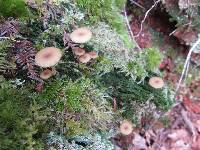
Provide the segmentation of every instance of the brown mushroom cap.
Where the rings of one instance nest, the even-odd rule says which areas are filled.
[[[133,126],[132,123],[126,120],[125,120],[121,123],[120,127],[120,131],[123,135],[127,135],[131,134],[133,130]]]
[[[151,79],[150,77],[149,84],[149,85],[156,89],[162,88],[164,86],[164,82],[162,78],[158,77],[152,77]]]
[[[82,63],[86,63],[90,61],[91,59],[90,55],[87,53],[85,53],[85,54],[79,57],[79,61]]]
[[[59,62],[62,56],[62,53],[60,49],[53,47],[49,47],[45,48],[41,50],[36,54],[35,59],[35,63],[39,66],[44,68],[53,66]]]
[[[96,51],[92,51],[90,52],[89,53],[90,57],[94,59],[98,57],[98,53]]]
[[[73,31],[70,35],[71,40],[76,43],[84,43],[88,42],[91,38],[92,37],[92,33],[88,28],[84,27],[80,28],[79,28]]]
[[[46,69],[40,73],[40,78],[45,80],[49,78],[53,75],[53,73],[50,69]]]
[[[78,48],[73,48],[73,51],[75,55],[80,56],[85,54],[85,50],[81,48],[77,47]]]

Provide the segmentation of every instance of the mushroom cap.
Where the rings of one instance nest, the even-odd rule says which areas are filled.
[[[92,51],[90,52],[89,53],[90,57],[94,59],[98,57],[98,53],[96,51]]]
[[[85,50],[81,48],[77,47],[78,48],[74,48],[73,51],[75,55],[80,56],[85,54]]]
[[[45,48],[41,50],[36,54],[35,59],[35,63],[39,66],[44,68],[53,66],[59,62],[62,56],[62,53],[60,49],[53,47],[49,47]]]
[[[40,73],[40,78],[45,80],[49,78],[53,75],[53,73],[50,69],[46,69]]]
[[[164,82],[162,78],[158,77],[152,77],[151,79],[150,77],[149,84],[149,85],[156,89],[162,88],[164,86]]]
[[[126,120],[125,120],[121,123],[120,127],[120,131],[123,135],[127,135],[131,134],[133,130],[133,126],[132,123]]]
[[[92,32],[86,27],[81,27],[83,28],[79,28],[73,31],[70,35],[71,40],[76,43],[84,43],[88,42],[91,38],[92,36]]]
[[[87,53],[85,53],[85,54],[79,57],[79,61],[82,63],[86,63],[90,61],[91,59],[90,55]]]

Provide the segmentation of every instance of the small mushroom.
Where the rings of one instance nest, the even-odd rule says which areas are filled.
[[[84,43],[88,42],[91,38],[92,37],[92,33],[88,28],[84,27],[80,28],[79,28],[73,31],[70,35],[71,40],[76,43]]]
[[[90,57],[94,59],[98,57],[98,53],[96,51],[92,51],[90,52],[89,53]]]
[[[46,69],[40,73],[40,78],[45,80],[49,78],[53,75],[53,73],[50,69]]]
[[[74,50],[73,51],[75,55],[80,56],[85,54],[85,50],[81,48],[77,47],[72,49]]]
[[[59,62],[62,56],[62,53],[60,49],[53,47],[49,47],[45,48],[41,50],[36,54],[35,59],[35,63],[39,66],[44,68],[53,66]]]
[[[133,130],[133,126],[132,123],[126,120],[125,120],[121,123],[120,127],[120,131],[123,135],[127,135],[131,134]]]
[[[88,63],[91,59],[90,55],[87,53],[85,53],[85,54],[79,57],[79,61],[82,63]]]
[[[151,79],[150,77],[149,84],[149,85],[156,89],[162,88],[164,86],[164,82],[162,78],[158,77],[152,77]]]

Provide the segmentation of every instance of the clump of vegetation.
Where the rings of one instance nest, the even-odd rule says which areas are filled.
[[[29,9],[33,17],[23,20],[18,20],[18,24],[17,28],[12,28],[14,25],[7,29],[0,25],[0,32],[6,41],[0,41],[0,67],[3,66],[3,70],[10,70],[10,74],[2,73],[2,81],[0,77],[0,136],[3,140],[0,141],[0,145],[5,149],[11,149],[18,147],[21,149],[45,149],[45,147],[53,147],[79,149],[113,149],[113,145],[108,140],[111,134],[116,133],[118,123],[125,118],[132,119],[130,114],[134,114],[135,110],[131,106],[133,101],[137,104],[146,104],[148,97],[153,97],[153,103],[158,110],[166,110],[170,107],[172,102],[170,93],[167,87],[159,90],[154,89],[148,85],[148,77],[161,74],[157,69],[161,56],[157,49],[153,48],[145,49],[139,52],[133,51],[125,41],[129,41],[127,30],[123,21],[124,18],[120,11],[126,2],[122,0],[89,1],[79,0],[75,3],[71,0],[66,1],[62,0],[38,2],[33,4],[27,3],[27,9]],[[39,51],[47,47],[55,47],[60,49],[61,60],[55,66],[38,66],[35,59]],[[92,31],[92,36],[89,42],[79,44],[74,42],[69,36],[76,28],[87,26]],[[74,48],[81,48],[88,54],[94,51],[98,53],[95,57],[86,63],[82,63],[79,56],[74,54]],[[55,73],[51,78],[42,80],[39,74],[47,69]],[[14,58],[13,62],[18,66],[11,69],[3,63],[12,63],[10,58]],[[21,17],[20,13],[17,15],[10,14],[16,17]],[[8,33],[3,31],[10,31],[10,28],[15,29]],[[88,134],[89,139],[85,138]]]
[[[5,73],[7,69],[8,70],[14,70],[16,68],[16,64],[15,64],[14,60],[10,60],[12,59],[11,57],[9,61],[8,59],[8,55],[7,57],[8,50],[11,46],[11,45],[10,41],[6,40],[4,41],[0,41],[0,46],[1,44],[0,51],[0,73]]]
[[[17,147],[21,149],[27,149],[25,148],[34,149],[42,148],[44,147],[44,143],[42,142],[43,138],[43,136],[50,126],[46,126],[46,124],[45,124],[48,119],[48,115],[49,113],[48,108],[45,108],[38,104],[33,95],[31,97],[31,94],[26,89],[22,88],[17,89],[13,87],[10,83],[4,80],[5,81],[0,81],[2,82],[0,86],[0,123],[1,127],[0,132],[1,141],[0,142],[1,148],[6,149],[13,149]]]
[[[159,51],[155,48],[144,49],[144,50],[140,52],[136,52],[126,46],[123,41],[117,33],[111,30],[110,26],[109,26],[104,23],[99,23],[98,25],[91,28],[94,34],[94,36],[88,44],[93,46],[94,50],[98,51],[99,53],[103,53],[103,55],[108,58],[107,59],[103,65],[108,66],[108,64],[113,64],[109,66],[112,66],[119,69],[127,75],[130,75],[133,79],[134,80],[144,80],[144,78],[148,76],[148,72],[155,72],[155,70],[158,74],[158,68],[156,71],[161,60],[162,56]],[[111,70],[109,70],[110,72],[113,68],[111,67],[105,67],[103,67]],[[109,72],[105,69],[104,73]],[[105,60],[102,56],[100,59]],[[102,64],[105,61],[101,61]]]
[[[27,16],[28,13],[25,2],[24,0],[0,0],[0,16],[7,17],[23,17]]]
[[[135,110],[136,106],[134,106],[133,101],[138,103],[139,105],[144,104],[148,101],[151,100],[151,104],[152,102],[158,110],[159,109],[163,111],[165,111],[169,109],[173,103],[173,93],[171,93],[169,89],[165,88],[165,90],[157,90],[153,88],[149,85],[147,81],[143,81],[145,82],[139,84],[133,81],[130,77],[126,77],[125,74],[121,73],[112,72],[107,74],[106,74],[102,77],[101,81],[104,86],[109,87],[109,92],[111,96],[116,98],[118,103],[118,107],[121,108],[125,107],[123,114],[125,118],[130,117],[129,114],[133,114],[137,113]],[[142,116],[137,116],[138,118]]]

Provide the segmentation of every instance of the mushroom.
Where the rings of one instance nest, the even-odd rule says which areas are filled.
[[[98,57],[98,55],[96,51],[92,51],[90,52],[89,53],[90,57],[94,59]]]
[[[49,78],[53,75],[53,71],[50,70],[50,69],[46,69],[40,73],[40,78],[45,80]]]
[[[131,134],[133,130],[133,126],[132,123],[126,120],[125,120],[121,123],[120,127],[120,131],[123,135],[127,135]]]
[[[79,57],[79,61],[82,63],[86,63],[90,61],[91,59],[90,55],[87,53],[85,53],[85,54]]]
[[[84,43],[88,42],[91,38],[92,37],[92,33],[88,28],[84,27],[80,28],[79,28],[73,31],[70,35],[71,40],[76,43]]]
[[[73,51],[75,55],[80,56],[85,54],[85,50],[81,48],[77,47],[72,49],[74,50]]]
[[[149,85],[156,89],[162,88],[164,86],[164,82],[162,78],[158,77],[152,77],[151,79],[150,77],[149,84]]]
[[[35,63],[39,66],[44,68],[53,66],[58,63],[62,56],[62,53],[60,49],[53,47],[49,47],[45,48],[41,50],[36,54],[35,59]]]

